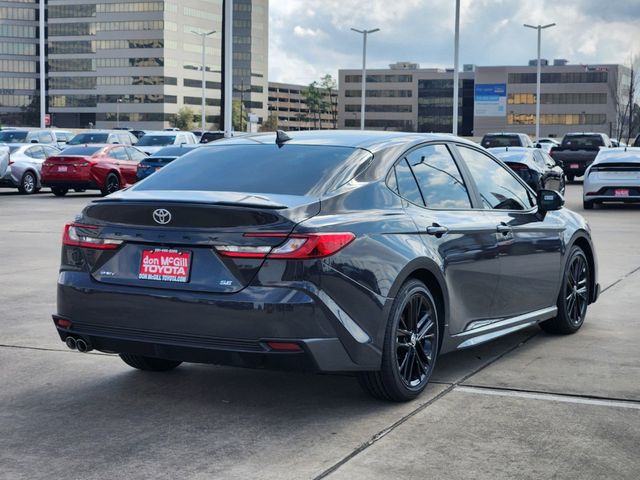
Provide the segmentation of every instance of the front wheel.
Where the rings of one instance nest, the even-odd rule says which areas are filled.
[[[159,372],[172,370],[178,366],[183,362],[170,360],[142,356],[130,354],[119,354],[120,358],[128,365],[139,370],[150,371],[155,371]]]
[[[413,278],[402,286],[392,306],[386,329],[383,348],[381,369],[377,371],[359,373],[358,378],[361,385],[366,392],[377,398],[399,402],[412,400],[418,396],[426,387],[433,371],[438,353],[439,337],[438,314],[433,296],[425,285]]]
[[[30,171],[26,171],[21,180],[20,184],[18,188],[20,193],[25,194],[32,194],[37,192],[37,179],[34,173]]]
[[[51,189],[52,193],[56,196],[61,197],[66,195],[68,191],[68,188],[60,187],[51,187]]]
[[[558,312],[556,317],[540,323],[540,327],[547,332],[558,334],[572,334],[579,330],[584,322],[590,297],[591,275],[589,263],[583,250],[577,246],[573,246],[569,255],[569,260],[566,265],[561,288],[557,301]]]

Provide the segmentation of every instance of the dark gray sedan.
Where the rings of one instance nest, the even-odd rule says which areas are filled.
[[[518,147],[502,147],[498,148],[490,148],[489,151],[495,156],[502,161],[524,180],[535,192],[544,189],[556,191],[564,195],[565,189],[565,180],[563,170],[546,152],[541,149],[537,149]]]

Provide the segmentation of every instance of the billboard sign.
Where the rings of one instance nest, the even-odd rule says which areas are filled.
[[[506,84],[502,83],[498,84],[475,84],[474,107],[474,115],[481,117],[493,117],[506,115]]]

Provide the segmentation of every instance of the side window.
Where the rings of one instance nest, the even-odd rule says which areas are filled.
[[[128,147],[127,149],[130,157],[132,161],[138,162],[142,160],[142,159],[146,157],[146,155],[135,148],[133,147]]]
[[[41,143],[49,143],[53,142],[53,136],[48,132],[43,132],[39,134],[38,138],[38,142]]]
[[[389,186],[400,195],[400,196],[413,203],[420,206],[424,206],[424,202],[414,176],[405,158],[403,159],[391,170],[390,175],[393,180],[389,182]]]
[[[110,157],[118,160],[129,160],[129,158],[124,148],[122,147],[118,147],[111,149],[111,150],[109,154]]]
[[[118,134],[118,142],[124,145],[130,145],[131,143],[130,138],[126,135],[122,134]]]
[[[535,203],[527,188],[520,183],[509,170],[503,167],[490,157],[476,150],[464,147],[458,146],[459,151],[476,183],[485,209],[529,210]]]
[[[59,150],[56,149],[48,146],[43,146],[44,151],[47,158],[51,156],[55,155],[59,153]]]
[[[41,146],[35,146],[30,148],[29,148],[26,153],[29,157],[36,159],[45,159],[45,156],[44,151]]]
[[[548,167],[552,168],[556,166],[556,164],[552,157],[548,155],[548,154],[544,152],[540,152],[540,154],[543,158],[545,162],[545,163]]]
[[[452,156],[445,145],[428,145],[411,151],[406,158],[416,178],[427,208],[442,209],[458,209],[471,208],[471,203],[466,186]]]

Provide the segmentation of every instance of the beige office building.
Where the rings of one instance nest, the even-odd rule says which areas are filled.
[[[629,87],[629,69],[620,65],[569,65],[563,60],[556,60],[553,65],[542,66],[541,87],[541,136],[561,136],[570,131],[599,131],[615,136],[619,128],[618,111],[624,108]],[[365,128],[370,129],[428,132],[452,132],[453,71],[449,70],[419,68],[417,64],[402,62],[391,65],[389,69],[367,69]],[[536,69],[535,64],[526,66],[492,66],[486,67],[467,65],[460,74],[458,131],[460,135],[478,137],[488,132],[511,131],[535,135]],[[339,96],[338,123],[340,128],[360,128],[361,72],[358,68],[339,71]]]
[[[322,129],[335,129],[337,125],[337,108],[338,90],[332,90],[330,95],[326,94],[324,98],[326,109],[318,114],[314,114],[310,112],[304,95],[305,85],[301,85],[273,82],[269,82],[268,106],[269,114],[276,118],[278,128],[287,131]]]

